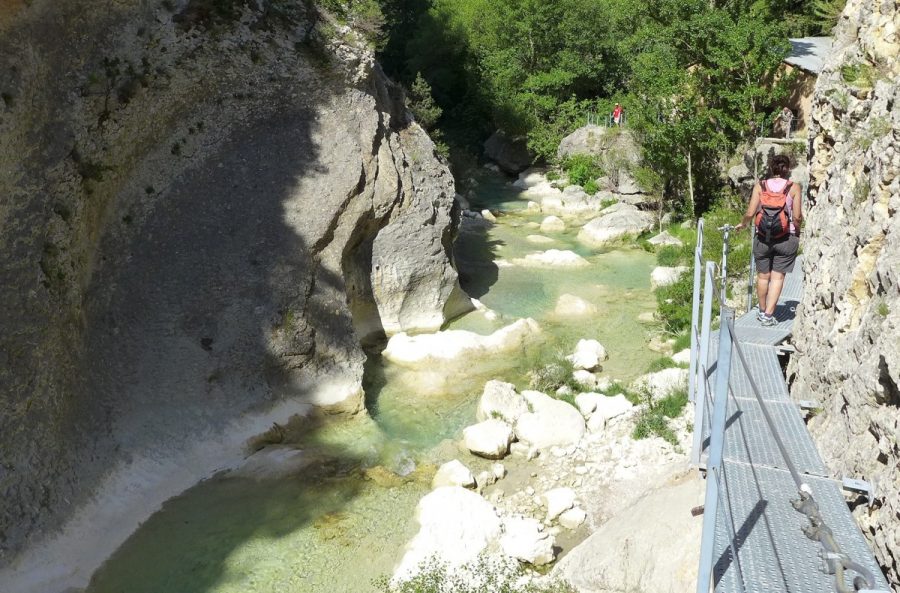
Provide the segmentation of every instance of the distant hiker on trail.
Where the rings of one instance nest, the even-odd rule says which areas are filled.
[[[616,126],[619,126],[621,121],[622,115],[623,110],[619,103],[616,103],[614,109],[612,113],[612,117],[614,122]]]
[[[754,221],[756,238],[753,253],[757,269],[757,291],[759,302],[758,318],[763,326],[772,326],[778,323],[774,316],[776,305],[781,294],[786,274],[792,272],[799,245],[799,231],[802,220],[801,193],[800,185],[792,182],[788,178],[790,171],[790,159],[784,155],[777,155],[772,160],[770,168],[772,175],[754,186],[748,207],[740,223],[736,227],[737,231],[747,227],[750,220]]]
[[[777,125],[781,128],[781,132],[784,138],[790,138],[791,134],[792,125],[794,117],[793,113],[789,107],[784,106],[778,120]]]

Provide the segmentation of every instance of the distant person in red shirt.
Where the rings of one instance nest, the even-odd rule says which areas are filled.
[[[621,121],[622,113],[622,108],[619,103],[616,103],[612,114],[615,125],[619,126]]]

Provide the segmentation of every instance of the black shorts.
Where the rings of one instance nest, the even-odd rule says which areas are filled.
[[[757,237],[753,251],[757,272],[764,273],[774,271],[786,274],[792,272],[799,246],[799,237],[795,235],[790,235],[786,238],[769,244],[763,242]]]

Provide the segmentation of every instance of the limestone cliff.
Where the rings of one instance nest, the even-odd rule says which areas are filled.
[[[19,550],[36,546],[49,533],[89,529],[116,545],[143,517],[104,506],[97,493],[140,495],[144,513],[201,477],[241,456],[248,438],[316,404],[331,410],[360,410],[364,355],[359,341],[370,334],[439,328],[460,293],[449,259],[453,181],[426,134],[409,117],[398,89],[384,77],[362,38],[306,2],[282,0],[72,0],[13,1],[0,4],[0,391],[4,397],[0,428],[0,573]],[[41,558],[46,574],[68,570],[61,547],[48,547]],[[96,558],[69,559],[83,578]],[[19,563],[10,569],[23,575],[29,567]]]
[[[806,295],[794,336],[799,353],[791,364],[792,392],[796,398],[819,401],[823,410],[808,423],[833,474],[865,479],[875,486],[874,506],[858,505],[853,511],[896,591],[900,591],[900,35],[900,9],[896,2],[849,1],[835,33],[835,48],[818,80],[813,110],[812,155],[810,166],[810,202],[802,243],[805,255]]]

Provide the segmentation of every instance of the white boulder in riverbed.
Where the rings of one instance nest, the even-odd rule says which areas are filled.
[[[577,344],[574,354],[567,357],[575,369],[581,369],[589,371],[599,370],[601,366],[601,362],[608,359],[608,355],[605,347],[596,340],[590,339],[581,339]]]
[[[578,443],[585,431],[585,422],[578,410],[566,402],[554,399],[547,395],[536,391],[523,391],[522,394],[529,404],[532,411],[521,415],[515,424],[515,433],[518,439],[541,449],[556,446],[566,447]]]
[[[645,391],[649,393],[653,399],[660,399],[668,396],[677,391],[687,388],[688,369],[676,368],[668,368],[657,372],[645,374],[634,381],[634,388],[639,391]]]
[[[493,506],[476,493],[460,487],[448,486],[435,489],[420,500],[416,510],[416,518],[420,526],[419,533],[407,544],[407,549],[393,578],[394,582],[407,580],[417,573],[422,564],[433,558],[446,563],[452,571],[476,560],[479,554],[502,535],[502,523]]]
[[[557,300],[554,312],[557,316],[568,317],[592,315],[597,314],[598,310],[596,306],[581,298],[570,294],[562,294]]]
[[[548,182],[546,175],[546,169],[535,167],[531,167],[518,174],[518,179],[512,183],[514,187],[525,190]]]
[[[654,290],[661,287],[669,286],[676,283],[681,276],[689,269],[685,266],[668,267],[662,266],[658,266],[653,269],[651,273],[651,289]]]
[[[504,553],[523,562],[538,566],[550,563],[554,558],[555,537],[544,531],[540,522],[532,518],[513,517],[502,520],[504,533],[500,540],[500,545]]]
[[[457,486],[466,488],[475,487],[475,477],[469,469],[458,460],[455,459],[451,461],[443,464],[437,471],[432,481],[432,487],[437,488],[445,486]]]
[[[633,404],[622,394],[614,396],[601,396],[596,400],[594,409],[587,423],[588,429],[592,432],[596,432],[604,428],[611,419],[624,415],[634,408]]]
[[[511,426],[502,420],[490,419],[464,429],[464,444],[469,451],[476,455],[490,459],[500,459],[508,454],[509,446],[513,439],[513,430]]]
[[[576,498],[576,492],[570,488],[565,487],[561,488],[556,488],[546,492],[541,496],[541,501],[547,512],[546,517],[547,521],[552,521],[565,511],[574,507]]]
[[[479,421],[483,421],[498,417],[512,424],[523,414],[528,412],[528,406],[523,396],[517,392],[513,384],[495,380],[486,382],[476,413],[476,417]]]
[[[684,364],[686,365],[690,363],[690,359],[691,351],[689,347],[671,356],[672,360],[678,364]]]
[[[561,513],[558,519],[560,525],[567,529],[573,530],[580,526],[586,519],[586,512],[580,508],[576,507]]]
[[[683,241],[672,235],[667,231],[662,231],[662,232],[648,240],[650,244],[658,247],[665,246],[683,247]]]
[[[575,402],[583,416],[590,417],[591,415],[596,409],[600,400],[605,397],[601,394],[590,392],[578,394],[575,398]]]
[[[559,268],[563,267],[568,268],[584,267],[590,265],[586,259],[571,251],[565,250],[550,249],[546,251],[532,253],[527,255],[523,258],[519,258],[512,260],[515,264],[528,267],[552,267]]]
[[[557,216],[547,216],[541,223],[540,228],[541,232],[548,233],[564,231],[566,227],[565,222]]]
[[[698,556],[702,527],[702,516],[694,517],[688,510],[701,502],[702,482],[689,476],[677,483],[667,485],[643,498],[629,508],[622,509],[588,538],[573,549],[558,564],[552,574],[563,577],[580,591],[641,591],[659,593],[690,591],[696,587]]]
[[[494,214],[489,210],[485,209],[481,211],[481,213],[482,217],[486,220],[492,223],[495,223],[497,219],[496,218]]]
[[[628,236],[635,236],[652,229],[656,219],[653,214],[624,203],[619,203],[602,211],[600,216],[591,221],[582,228],[578,235],[578,240],[587,245],[595,247],[602,246]]]
[[[411,368],[415,368],[443,363],[457,363],[502,352],[518,349],[540,332],[540,327],[534,319],[526,318],[517,321],[486,336],[463,330],[450,330],[412,336],[402,332],[392,336],[382,354],[388,360],[396,364]]]
[[[583,389],[594,389],[597,385],[597,377],[590,371],[580,369],[574,371],[572,375],[575,382]]]
[[[541,235],[537,235],[534,234],[526,236],[526,240],[531,243],[538,244],[545,244],[554,243],[555,241],[554,239]]]

